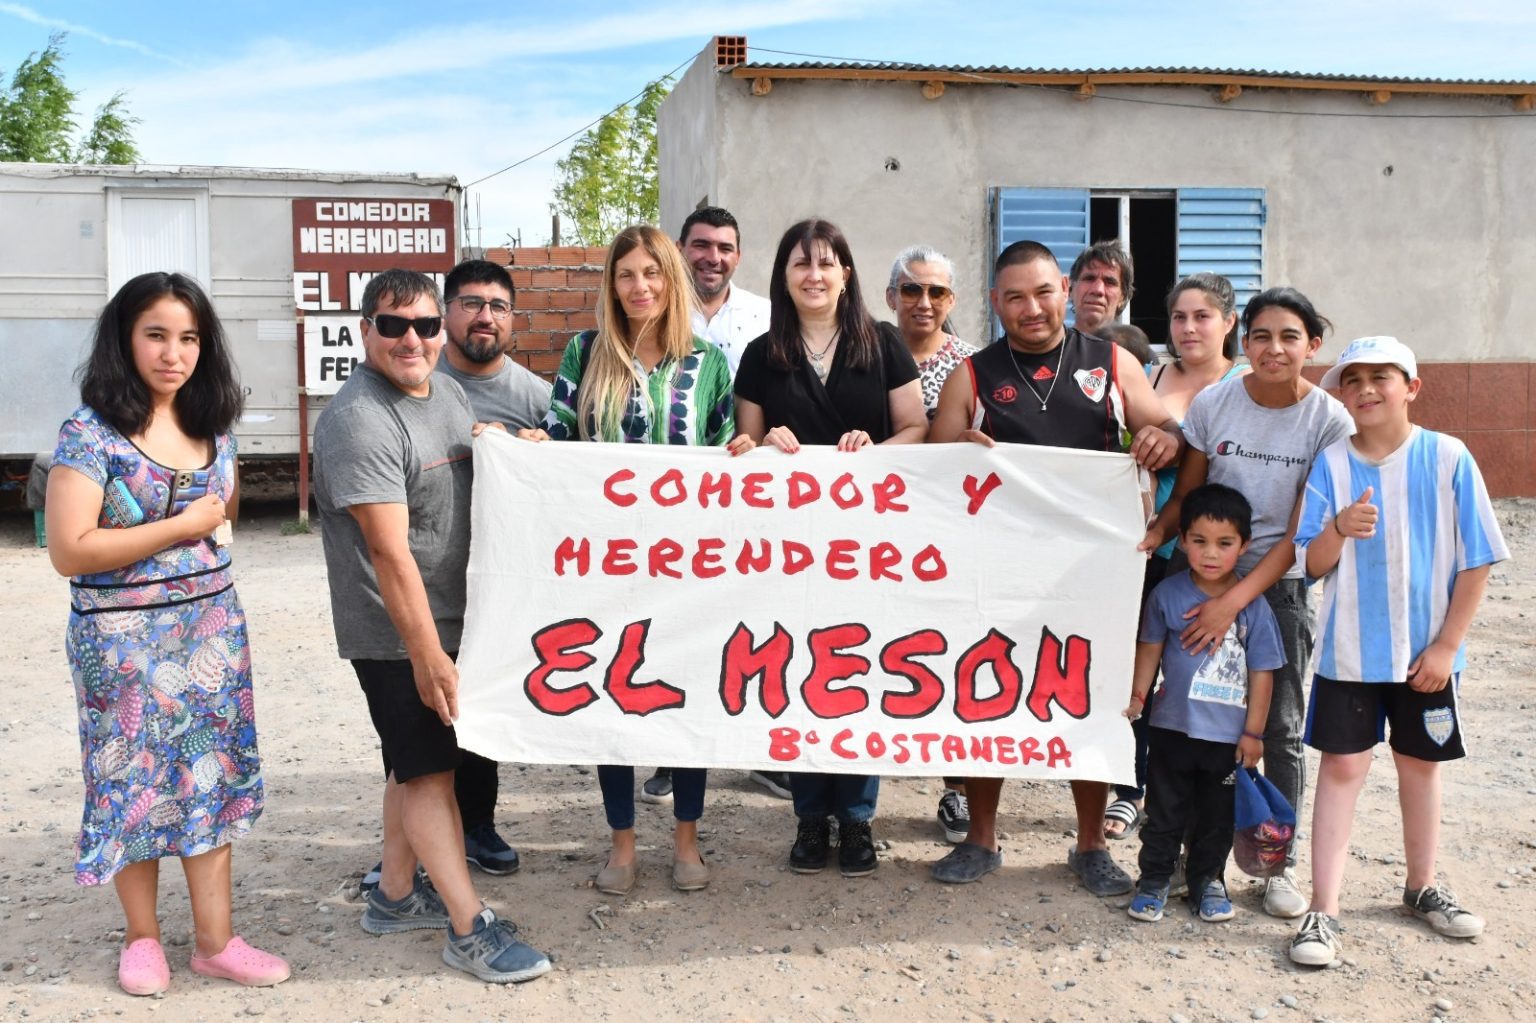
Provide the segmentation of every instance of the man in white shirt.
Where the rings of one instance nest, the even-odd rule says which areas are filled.
[[[732,284],[731,279],[740,261],[740,241],[738,224],[733,215],[723,208],[708,206],[694,210],[684,222],[678,244],[692,274],[699,303],[692,316],[694,333],[719,347],[726,356],[734,377],[746,344],[769,329],[769,301]]]

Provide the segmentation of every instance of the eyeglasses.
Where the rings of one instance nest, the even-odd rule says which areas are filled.
[[[477,316],[485,308],[489,306],[492,317],[499,320],[508,318],[513,308],[511,303],[505,300],[497,299],[487,300],[478,296],[461,295],[449,300],[458,302],[463,311],[472,316]]]
[[[363,317],[365,321],[373,325],[380,335],[388,340],[402,338],[409,329],[414,329],[418,338],[423,340],[435,337],[441,332],[442,317],[435,317],[407,318],[389,314],[380,314],[373,317]]]
[[[901,296],[905,301],[914,303],[920,300],[925,290],[931,302],[936,303],[953,297],[953,292],[949,287],[937,284],[924,285],[916,282],[907,281],[900,284],[898,290]]]

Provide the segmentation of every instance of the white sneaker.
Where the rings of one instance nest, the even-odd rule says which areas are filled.
[[[1340,950],[1340,942],[1337,932],[1337,924],[1325,913],[1308,911],[1289,945],[1289,958],[1297,964],[1323,968],[1333,962]]]
[[[1269,916],[1286,919],[1300,917],[1307,910],[1308,900],[1300,891],[1295,881],[1293,869],[1287,867],[1282,874],[1268,879],[1263,902],[1264,910]]]

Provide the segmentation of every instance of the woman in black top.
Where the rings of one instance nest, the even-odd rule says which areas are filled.
[[[875,443],[922,443],[928,429],[916,364],[895,331],[880,331],[863,303],[851,253],[841,230],[825,220],[811,219],[793,225],[780,240],[770,281],[770,331],[751,342],[744,352],[735,381],[737,430],[792,455],[803,444],[836,445],[840,451],[856,451]],[[839,867],[845,877],[870,875],[878,864],[869,827],[878,795],[878,776],[795,773],[789,779],[799,825],[789,864],[795,872],[814,873],[824,868],[828,857],[829,815],[838,818],[840,833]]]

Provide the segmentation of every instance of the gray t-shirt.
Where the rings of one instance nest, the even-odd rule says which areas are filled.
[[[430,395],[422,399],[407,395],[367,364],[360,364],[317,419],[314,434],[315,481],[338,652],[344,659],[406,659],[405,645],[386,611],[362,530],[347,509],[361,504],[405,504],[409,514],[408,545],[421,575],[442,647],[450,652],[458,650],[466,602],[466,577],[470,532],[472,410],[461,388],[449,378],[432,376]]]
[[[460,372],[450,365],[445,354],[439,360],[436,370],[459,383],[470,403],[477,420],[481,422],[500,422],[512,433],[521,428],[537,427],[542,423],[550,406],[551,384],[504,355],[500,370],[491,376],[477,376]]]
[[[1251,545],[1237,563],[1237,573],[1245,576],[1284,535],[1314,459],[1324,448],[1354,433],[1353,422],[1342,404],[1320,388],[1313,387],[1302,400],[1286,408],[1267,408],[1256,403],[1248,394],[1243,376],[1207,387],[1193,399],[1182,427],[1190,446],[1204,453],[1209,461],[1208,482],[1224,484],[1241,492],[1253,508]],[[1299,562],[1288,570],[1285,578],[1299,578],[1304,574]]]

